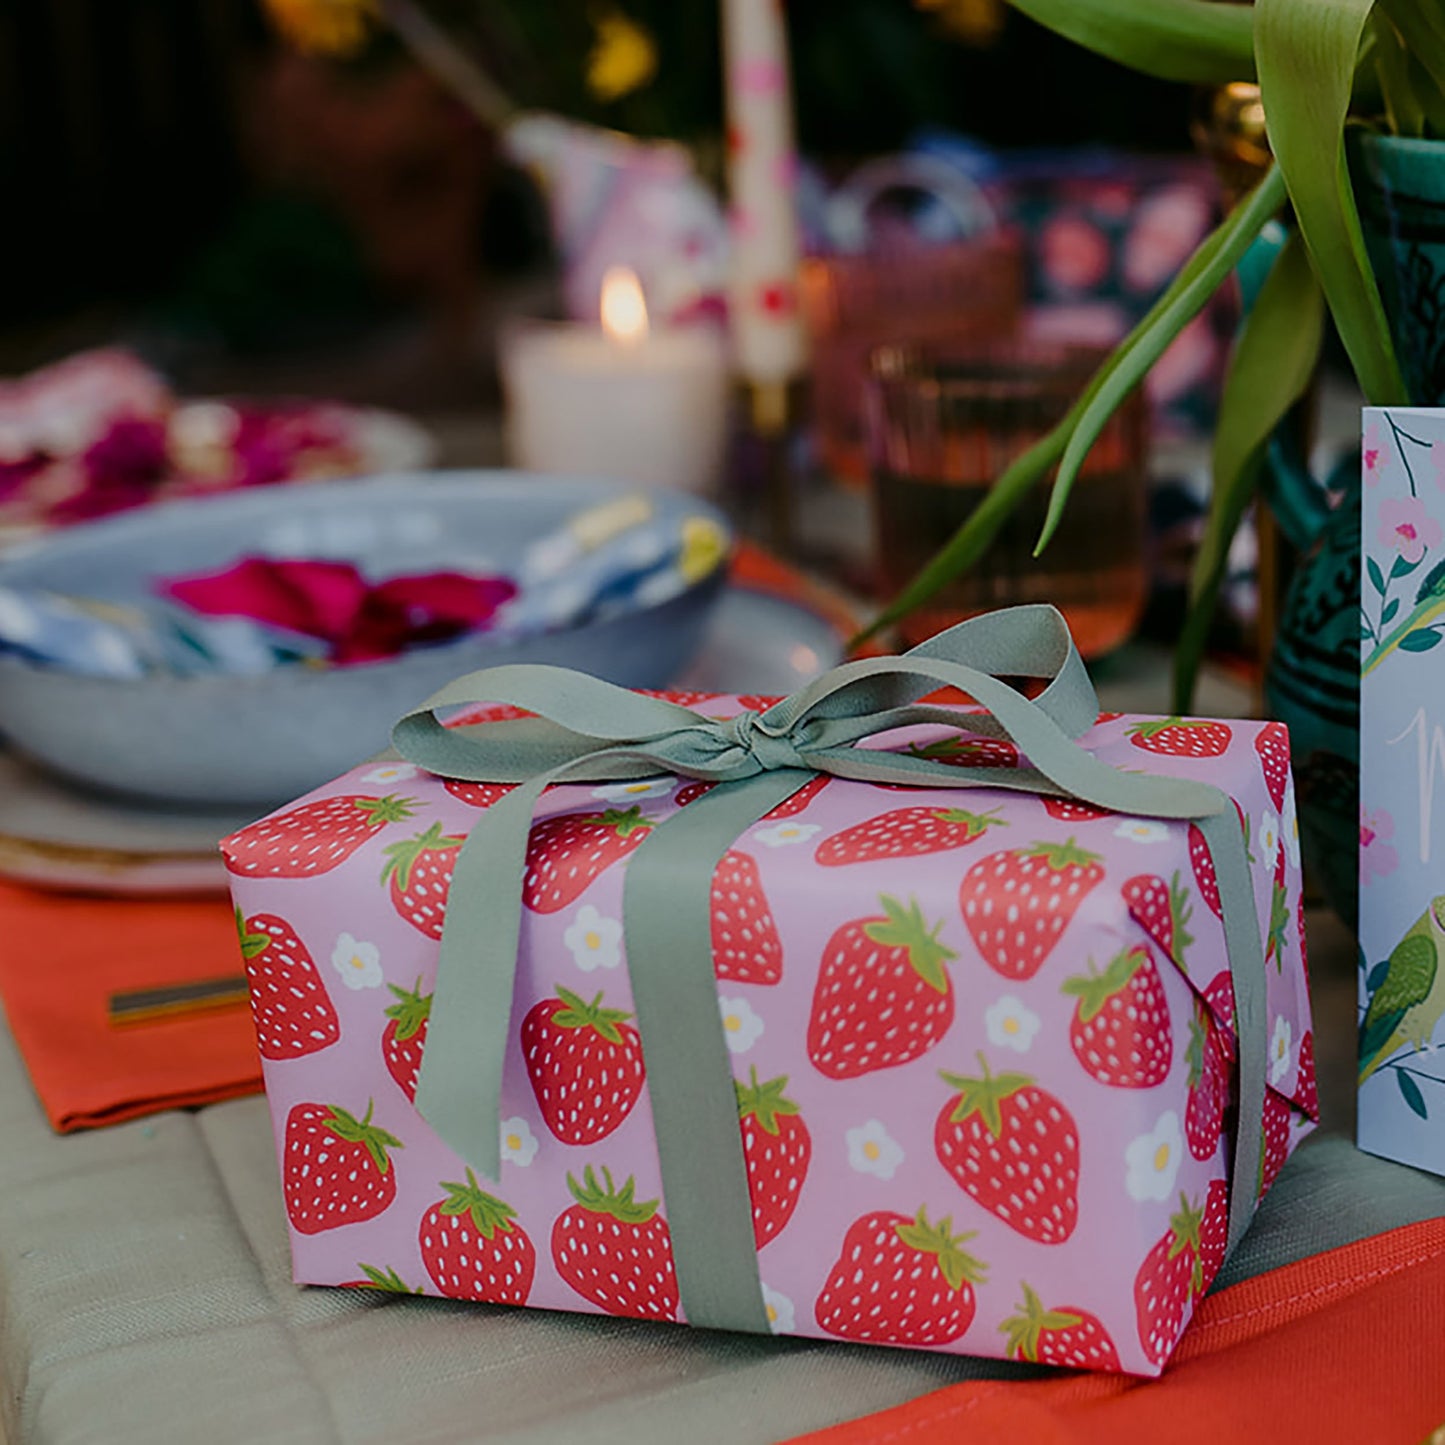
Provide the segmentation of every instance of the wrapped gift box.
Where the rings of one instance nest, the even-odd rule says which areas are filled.
[[[1445,780],[1445,682],[1437,649],[1445,633],[1445,410],[1369,408],[1364,411],[1363,475],[1362,673],[1360,735],[1360,1030],[1358,1142],[1364,1150],[1445,1175],[1445,1058],[1437,1046],[1445,1040],[1445,970],[1439,966],[1439,947],[1445,935],[1445,898],[1438,861],[1445,856],[1445,809],[1436,827],[1436,786]]]
[[[710,880],[716,1000],[733,1072],[766,1318],[775,1331],[1157,1375],[1224,1256],[1236,1077],[1230,975],[1209,852],[1196,828],[998,788],[898,787],[816,776],[735,838]],[[367,1285],[568,1310],[683,1319],[653,1122],[654,1095],[636,1025],[623,926],[623,883],[635,847],[710,786],[683,778],[554,786],[541,797],[528,844],[515,998],[501,1086],[500,1180],[489,1183],[447,1147],[414,1107],[450,879],[462,839],[507,786],[440,779],[406,762],[371,762],[226,840],[299,1282]],[[1317,1115],[1288,741],[1280,725],[1103,716],[1081,745],[1118,769],[1205,779],[1233,797],[1245,828],[1265,969],[1270,1056],[1260,1155],[1240,1161],[1236,1187],[1259,1194]],[[863,744],[1006,773],[1022,761],[1009,743],[971,734],[963,711],[957,725],[895,730]],[[681,701],[720,718],[760,700],[687,697]]]

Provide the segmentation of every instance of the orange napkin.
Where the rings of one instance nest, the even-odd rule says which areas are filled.
[[[803,1437],[811,1445],[1022,1445],[1113,1445],[1165,1441],[1173,1445],[1279,1445],[1280,1440],[1374,1442],[1417,1445],[1445,1420],[1445,1371],[1440,1338],[1445,1323],[1445,1219],[1413,1224],[1276,1269],[1221,1291],[1203,1301],[1165,1374],[1157,1382],[1105,1375],[1070,1375],[1028,1382],[972,1381],[945,1388],[896,1408]]]
[[[261,1076],[251,1016],[244,1004],[116,1028],[109,1023],[106,1003],[113,992],[241,973],[232,908],[223,900],[123,900],[53,894],[0,884],[0,997],[36,1092],[53,1127],[62,1132],[112,1123],[172,1107],[203,1104],[260,1090]]]

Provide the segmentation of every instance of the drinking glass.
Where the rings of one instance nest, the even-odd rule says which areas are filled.
[[[886,598],[895,595],[974,512],[1008,464],[1046,434],[1067,412],[1107,353],[1101,348],[1011,340],[1001,344],[937,350],[906,345],[880,347],[871,357],[868,405],[868,443],[878,576]],[[1104,655],[1128,638],[1140,618],[1147,596],[1145,545],[1148,406],[1137,389],[1104,428],[1080,470],[1057,534],[1039,559],[1032,555],[1045,517],[1053,475],[1034,487],[1015,510],[982,558],[899,625],[909,646],[968,616],[1018,603],[1051,602],[1063,612],[1084,657]]]

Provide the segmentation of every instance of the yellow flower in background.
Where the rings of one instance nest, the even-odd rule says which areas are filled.
[[[943,28],[956,38],[967,44],[982,47],[990,46],[1001,32],[1005,21],[1005,0],[914,0],[918,9],[932,12],[937,15]]]
[[[650,33],[619,10],[607,9],[598,12],[593,19],[597,37],[587,60],[586,84],[594,97],[603,102],[614,101],[647,84],[656,73],[658,62],[656,46]]]
[[[270,23],[286,42],[301,53],[342,59],[352,57],[363,48],[380,16],[378,0],[263,0],[263,7]]]
[[[721,562],[727,550],[727,537],[723,529],[710,519],[702,517],[689,517],[682,523],[682,546],[678,564],[680,573],[686,582],[692,583],[710,574]]]

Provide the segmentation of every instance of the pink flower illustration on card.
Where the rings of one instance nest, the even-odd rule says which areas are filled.
[[[1362,461],[1364,478],[1366,485],[1373,486],[1379,483],[1388,459],[1388,447],[1378,423],[1372,422],[1365,429],[1362,446]]]
[[[1368,810],[1362,806],[1360,814],[1360,862],[1362,883],[1374,877],[1383,877],[1394,871],[1398,863],[1398,855],[1389,841],[1393,836],[1394,822],[1391,813],[1385,809]]]
[[[1381,503],[1378,537],[1381,544],[1394,547],[1407,562],[1418,563],[1427,551],[1439,545],[1442,539],[1442,525],[1429,515],[1422,501],[1416,497],[1388,498]]]

